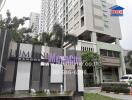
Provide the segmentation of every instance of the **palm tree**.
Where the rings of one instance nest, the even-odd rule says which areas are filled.
[[[47,46],[51,46],[52,36],[52,34],[50,33],[43,32],[41,35],[40,41],[41,41],[43,45]]]
[[[65,34],[64,41],[65,42],[67,42],[74,46],[75,53],[75,57],[76,55],[77,57],[76,46],[78,42],[78,38],[73,35],[67,34],[66,36]]]
[[[62,48],[63,50],[63,46],[64,42],[66,42],[70,43],[75,46],[76,45],[78,40],[77,37],[74,36],[69,34],[65,35],[62,27],[58,24],[54,24],[53,29],[51,33],[45,33],[47,32],[42,33],[41,38],[41,40],[43,44],[48,46]]]
[[[19,30],[18,29],[20,25],[24,25],[26,20],[30,20],[29,19],[28,17],[24,17],[19,19],[15,16],[14,18],[11,18],[11,14],[9,10],[7,10],[7,14],[6,12],[7,18],[5,19],[0,21],[0,28],[3,28],[7,30],[7,32],[8,30],[10,34],[11,32],[11,40],[18,42],[21,42],[23,37],[24,37],[23,34],[23,33],[29,31],[31,29],[27,29],[28,30],[26,31],[24,30],[27,30],[24,28],[23,28]]]
[[[52,34],[54,38],[53,41],[54,42],[56,46],[63,48],[64,38],[65,36],[63,28],[58,24],[56,22],[53,26]]]

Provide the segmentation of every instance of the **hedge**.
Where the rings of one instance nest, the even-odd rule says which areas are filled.
[[[127,93],[125,94],[130,93],[130,89],[128,88],[128,84],[127,83],[115,82],[110,82],[106,83],[102,83],[102,91],[110,92],[121,93]]]

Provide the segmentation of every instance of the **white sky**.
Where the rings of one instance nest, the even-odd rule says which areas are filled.
[[[36,12],[40,13],[41,1],[42,0],[7,0],[5,5],[4,7],[0,13],[2,13],[2,14],[4,17],[7,10],[8,9],[9,9],[12,15],[12,16],[16,16],[20,18],[21,17],[25,16],[29,16],[30,14],[30,12]],[[131,28],[132,20],[132,0],[117,0],[118,4],[119,5],[125,8],[124,12],[124,16],[122,17],[120,17],[121,26],[122,34],[123,38],[122,39],[121,44],[124,49],[131,49],[132,51],[132,26]]]

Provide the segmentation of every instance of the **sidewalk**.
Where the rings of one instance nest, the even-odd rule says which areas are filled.
[[[119,94],[115,94],[109,93],[101,92],[101,88],[99,87],[87,87],[89,88],[85,88],[85,93],[97,93],[101,95],[110,97],[122,100],[132,100],[132,96],[128,95]]]
[[[110,97],[123,100],[132,100],[132,96],[128,95],[116,94],[108,93],[100,92],[99,94],[101,95]]]

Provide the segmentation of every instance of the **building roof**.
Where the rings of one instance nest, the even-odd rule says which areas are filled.
[[[112,7],[109,9],[114,10],[121,10],[126,9],[120,6],[116,5]]]

